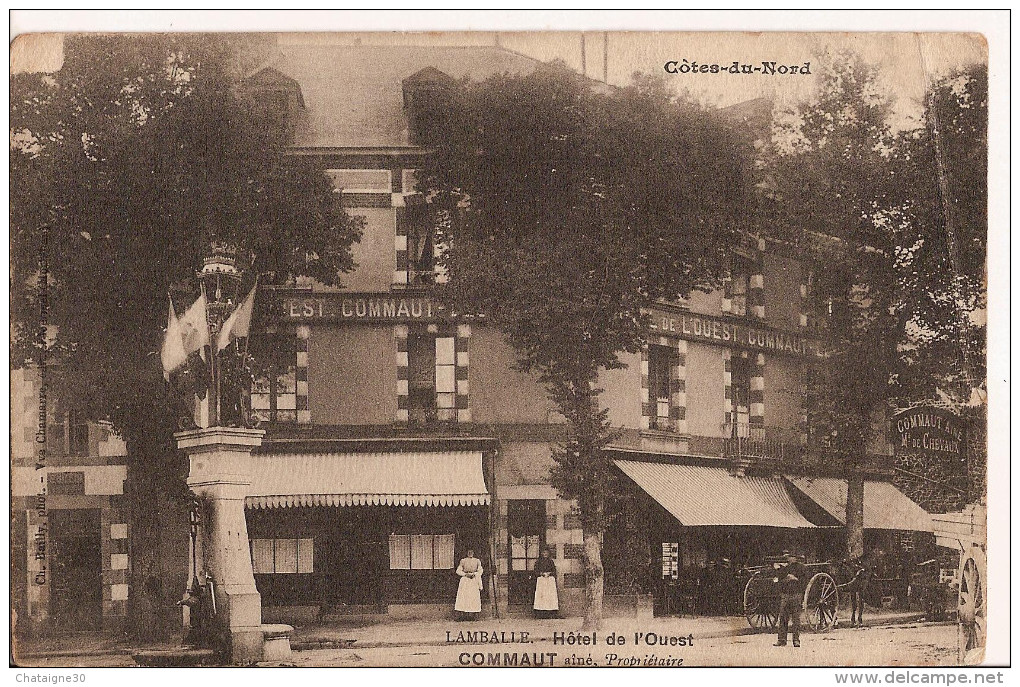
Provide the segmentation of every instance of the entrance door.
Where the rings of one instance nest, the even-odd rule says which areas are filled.
[[[546,516],[544,500],[510,500],[508,504],[508,526],[509,540],[508,544],[509,568],[509,600],[511,604],[531,604],[534,597],[534,582],[532,571],[542,548],[545,544]]]
[[[54,510],[49,512],[50,536],[50,560],[52,568],[51,607],[51,617],[56,627],[63,630],[94,630],[100,628],[102,617],[102,572],[100,511],[96,509],[75,510]]]
[[[382,583],[388,552],[387,543],[361,541],[351,538],[325,540],[316,557],[323,586],[321,597],[326,603],[341,605],[367,605],[379,603],[382,597]]]

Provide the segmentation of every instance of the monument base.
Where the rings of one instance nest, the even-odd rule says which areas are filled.
[[[250,554],[244,507],[244,500],[250,488],[249,466],[251,450],[260,445],[265,431],[228,427],[212,427],[175,434],[178,446],[188,454],[190,465],[188,484],[199,500],[201,513],[196,540],[196,558],[199,570],[210,578],[214,586],[215,608],[211,620],[219,638],[218,642],[233,664],[252,664],[263,660],[263,633],[261,617],[261,598],[255,584]]]

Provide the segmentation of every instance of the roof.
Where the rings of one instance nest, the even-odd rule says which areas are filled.
[[[409,140],[403,106],[402,81],[424,69],[435,69],[455,79],[466,77],[478,79],[501,73],[530,74],[541,62],[495,46],[439,47],[404,45],[382,46],[332,45],[279,45],[279,55],[262,69],[273,69],[299,83],[305,106],[298,114],[294,146],[316,148],[391,146],[407,146]],[[248,78],[257,78],[261,72],[257,72]]]
[[[615,464],[684,526],[753,526],[795,528],[811,528],[816,527],[800,513],[781,479],[756,476],[735,476],[724,468],[675,464],[616,460]]]
[[[904,530],[933,532],[931,515],[888,482],[866,481],[864,493],[864,529]],[[843,524],[846,522],[847,481],[836,478],[792,476],[787,478],[794,486]]]
[[[245,505],[256,509],[303,506],[398,505],[433,506],[472,506],[488,504],[489,498],[482,472],[481,451],[453,451],[448,452],[276,454],[254,454],[250,460],[252,484]]]

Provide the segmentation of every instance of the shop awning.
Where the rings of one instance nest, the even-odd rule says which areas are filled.
[[[252,487],[245,506],[255,509],[310,506],[476,506],[489,504],[489,498],[482,474],[482,454],[476,451],[448,452],[275,454],[252,455]]]
[[[891,484],[886,482],[866,481],[864,495],[864,529],[906,530],[932,532],[933,524],[930,515]],[[845,524],[846,515],[847,481],[836,478],[815,478],[799,476],[790,476],[786,478],[798,489],[841,523]]]
[[[631,479],[669,512],[682,524],[688,526],[758,526],[792,528],[810,528],[815,526],[800,514],[781,479],[753,476],[735,476],[723,468],[617,460],[616,465]]]

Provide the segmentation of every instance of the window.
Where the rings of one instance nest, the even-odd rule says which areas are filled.
[[[648,368],[649,402],[653,407],[653,411],[650,423],[653,429],[668,430],[672,429],[670,418],[672,391],[671,371],[676,364],[676,356],[673,350],[667,346],[649,345],[648,350]]]
[[[455,338],[422,332],[411,334],[408,339],[408,419],[411,424],[426,424],[431,422],[456,420],[456,365]]]
[[[734,419],[736,427],[737,436],[746,436],[748,431],[750,416],[750,362],[749,358],[734,356],[731,361],[731,383]]]
[[[408,284],[414,286],[421,286],[435,283],[436,253],[435,245],[436,237],[436,229],[430,205],[424,204],[407,207],[408,232],[407,239],[408,269]]]
[[[389,195],[392,190],[391,172],[387,170],[363,169],[327,169],[326,174],[331,180],[336,191],[341,191],[345,193],[381,193]]]
[[[732,264],[730,278],[727,291],[727,295],[730,300],[730,313],[736,315],[747,316],[747,300],[750,276],[752,268],[750,262],[742,257],[734,256]]]
[[[74,456],[84,456],[89,454],[89,429],[88,424],[78,412],[72,410],[68,412],[67,427],[67,455]]]
[[[74,472],[50,472],[47,476],[47,492],[51,495],[85,495],[85,473],[80,471]]]
[[[295,539],[287,538],[285,539],[251,539],[251,551],[253,570],[255,574],[307,574],[313,572],[314,550],[314,540],[310,538]]]
[[[391,570],[448,570],[454,568],[455,534],[391,534],[389,538],[389,566]]]
[[[255,361],[254,380],[251,395],[252,410],[255,419],[267,422],[297,422],[296,403],[296,389],[297,385],[296,372],[296,336],[294,333],[261,335],[253,339],[253,357]]]

